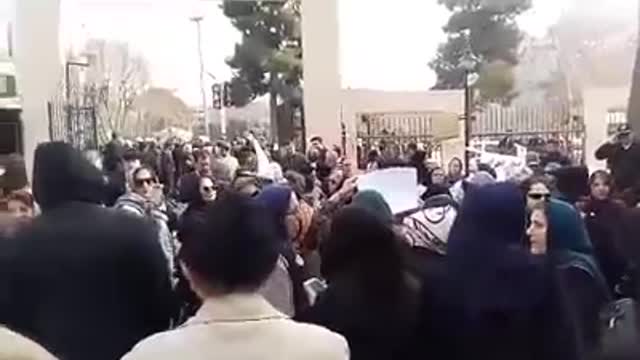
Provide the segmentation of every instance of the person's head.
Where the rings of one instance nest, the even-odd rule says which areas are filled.
[[[448,168],[449,176],[453,178],[458,178],[462,176],[463,167],[463,163],[461,159],[454,157],[449,163]]]
[[[198,173],[202,176],[207,175],[211,175],[211,155],[208,151],[204,150],[194,151],[194,157],[196,162],[195,166]]]
[[[543,177],[533,176],[522,183],[521,187],[522,191],[525,195],[526,199],[527,207],[530,210],[538,204],[543,204],[549,201],[551,197],[551,187],[547,179]]]
[[[406,153],[409,158],[415,154],[418,150],[418,147],[416,143],[414,142],[412,142],[407,145],[407,153]]]
[[[549,153],[556,153],[560,151],[560,142],[556,139],[551,139],[547,141],[545,145],[545,151]]]
[[[34,207],[35,205],[33,196],[28,192],[24,190],[19,190],[17,191],[11,192],[7,198],[7,210],[11,216],[15,218],[24,219],[29,219],[34,217]]]
[[[487,185],[471,190],[466,194],[460,210],[449,235],[447,246],[447,258],[452,283],[462,304],[467,310],[475,312],[516,309],[528,309],[535,305],[544,294],[540,292],[545,283],[542,271],[524,243],[526,215],[524,199],[517,185],[505,182]]]
[[[42,210],[44,212],[69,202],[79,202],[99,204],[105,202],[106,182],[104,174],[82,154],[82,152],[71,145],[63,142],[47,142],[38,145],[34,155],[33,178],[33,194],[36,201]]]
[[[627,124],[623,124],[618,127],[617,136],[619,143],[624,146],[628,146],[632,144],[634,140],[634,136],[631,127]]]
[[[330,283],[344,274],[350,273],[356,276],[359,285],[363,285],[368,287],[379,286],[385,288],[397,286],[402,283],[403,264],[398,242],[390,225],[382,221],[373,213],[362,208],[353,206],[347,206],[337,212],[331,221],[330,233],[325,242],[321,243],[320,254],[322,259],[321,270],[323,275]],[[384,291],[380,291],[377,296],[391,295]]]
[[[537,203],[531,207],[530,219],[529,220],[530,224],[527,230],[527,234],[529,238],[531,253],[535,255],[543,255],[547,253],[548,239],[548,220],[546,207],[546,203]]]
[[[330,196],[338,191],[342,186],[345,180],[343,171],[340,169],[334,169],[325,180],[325,190],[326,194]]]
[[[185,155],[192,154],[193,150],[192,144],[186,143],[182,146],[182,150]]]
[[[310,139],[310,147],[318,149],[322,148],[324,146],[323,143],[323,138],[319,136],[315,136]]]
[[[299,205],[299,201],[297,197],[289,186],[277,185],[271,185],[265,187],[255,199],[267,210],[266,217],[271,219],[276,225],[280,237],[284,240],[289,240],[294,234],[290,234],[286,226],[286,218],[289,216],[295,215]]]
[[[359,192],[354,196],[350,206],[352,206],[366,210],[375,215],[378,219],[387,224],[391,224],[393,221],[393,214],[389,205],[382,195],[378,192],[373,190],[364,190]]]
[[[132,188],[133,192],[148,199],[152,198],[153,190],[157,183],[157,179],[154,170],[147,166],[142,166],[132,172]]]
[[[431,184],[440,185],[444,184],[446,180],[446,176],[445,171],[440,167],[436,167],[438,168],[433,169],[431,173]]]
[[[208,176],[204,176],[200,178],[199,185],[199,192],[201,197],[203,201],[207,202],[211,202],[216,200],[217,194],[217,188],[212,178]]]
[[[252,293],[258,290],[273,271],[281,249],[281,243],[274,225],[270,219],[264,216],[265,209],[256,201],[236,193],[227,193],[208,207],[204,223],[194,230],[194,236],[180,248],[179,256],[183,268],[195,292],[202,298],[221,296],[233,293]]]
[[[230,154],[231,146],[228,142],[224,141],[218,141],[216,145],[217,147],[217,152],[221,157],[225,157],[229,155]]]
[[[612,179],[611,175],[607,172],[603,170],[598,170],[592,174],[589,180],[590,190],[590,195],[592,199],[599,200],[607,200],[610,196],[612,185]]]

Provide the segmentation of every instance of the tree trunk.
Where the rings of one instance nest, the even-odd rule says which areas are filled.
[[[627,115],[629,124],[630,124],[637,135],[640,135],[640,41],[637,46],[635,62],[633,70],[631,90],[629,98],[628,111]],[[639,3],[638,16],[638,37],[640,40],[640,5]]]

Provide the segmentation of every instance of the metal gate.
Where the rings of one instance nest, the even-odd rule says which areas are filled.
[[[422,144],[427,154],[427,158],[435,159],[439,161],[442,155],[442,147],[433,135],[433,118],[431,113],[419,112],[382,112],[378,113],[362,113],[357,115],[357,137],[360,150],[358,155],[359,165],[366,161],[367,153],[373,149],[384,149],[387,156],[400,157],[405,153],[409,144]]]
[[[98,149],[99,142],[96,109],[92,102],[86,101],[82,104],[78,103],[72,104],[67,104],[60,102],[53,101],[48,103],[49,127],[49,134],[52,141],[65,141],[82,150],[87,150]]]
[[[584,121],[582,116],[575,113],[568,104],[546,104],[541,106],[519,107],[506,107],[494,105],[489,105],[477,112],[471,123],[471,146],[491,151],[515,155],[516,151],[514,144],[525,146],[529,151],[542,152],[545,144],[551,140],[557,141],[569,157],[576,163],[584,163],[585,159],[586,134]]]

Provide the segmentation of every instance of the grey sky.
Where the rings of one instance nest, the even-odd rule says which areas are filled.
[[[177,89],[179,95],[192,104],[198,103],[198,68],[195,25],[188,20],[191,16],[205,14],[203,25],[204,51],[207,70],[223,80],[231,75],[223,60],[233,53],[233,46],[239,36],[218,8],[217,1],[187,0],[62,0],[61,40],[65,46],[76,45],[91,37],[108,38],[129,42],[133,48],[145,55],[151,64],[153,81],[156,85]],[[374,88],[393,90],[421,90],[430,87],[436,78],[426,65],[434,55],[438,44],[444,37],[441,28],[447,18],[447,11],[434,0],[339,0],[341,31],[341,61],[344,86]],[[520,19],[521,26],[530,33],[542,35],[570,2],[587,0],[534,0],[534,9]],[[635,0],[590,0],[607,4],[606,9],[610,11],[628,11],[635,8]],[[5,22],[10,10],[10,0],[0,0],[0,26]]]

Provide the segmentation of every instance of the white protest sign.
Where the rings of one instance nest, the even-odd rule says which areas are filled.
[[[374,171],[362,176],[358,180],[358,190],[373,190],[378,192],[382,195],[389,205],[393,213],[396,214],[419,207],[419,198],[417,194],[417,172],[415,168],[391,168],[387,169]]]

